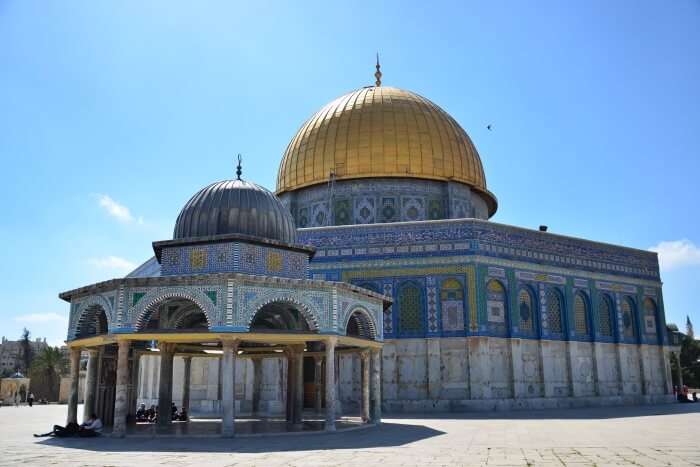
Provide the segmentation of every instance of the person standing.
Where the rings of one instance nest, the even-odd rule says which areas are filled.
[[[27,398],[27,402],[30,408],[31,407],[33,406],[34,397],[33,393],[30,392],[29,396]]]
[[[15,404],[15,407],[19,407],[20,405],[21,400],[21,396],[20,396],[19,392],[15,392],[14,400]]]

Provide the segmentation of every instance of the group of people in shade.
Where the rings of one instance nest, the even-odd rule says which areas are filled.
[[[698,402],[699,398],[697,392],[693,392],[691,396],[689,393],[689,389],[687,385],[683,385],[682,387],[674,386],[674,393],[678,401],[682,403],[693,403]]]
[[[136,411],[136,423],[156,423],[158,419],[158,407],[152,404],[148,410],[143,402]],[[174,402],[171,405],[171,421],[189,421],[187,410],[183,407],[180,411],[177,407]]]
[[[51,431],[43,434],[35,434],[34,437],[46,437],[50,436],[61,437],[93,437],[97,436],[102,432],[103,424],[97,415],[93,413],[88,420],[79,425],[76,423],[69,423],[64,427],[55,424]],[[152,405],[148,410],[143,402],[136,413],[136,423],[156,423],[159,415],[157,406]],[[188,421],[188,415],[185,408],[178,410],[176,405],[172,402],[171,411],[172,421]]]

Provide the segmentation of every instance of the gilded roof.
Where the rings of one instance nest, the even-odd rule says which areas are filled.
[[[322,108],[303,124],[287,147],[278,172],[277,194],[321,183],[327,183],[334,172],[336,180],[376,177],[400,177],[463,182],[486,195],[491,215],[496,209],[496,198],[487,190],[484,172],[478,152],[467,134],[453,118],[433,102],[413,92],[387,86],[369,86],[339,97]]]

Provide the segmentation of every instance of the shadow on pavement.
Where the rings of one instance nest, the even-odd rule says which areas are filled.
[[[125,451],[136,452],[202,452],[213,453],[220,452],[253,453],[339,449],[357,449],[399,446],[444,434],[444,432],[420,425],[385,423],[380,426],[347,432],[311,434],[298,436],[280,435],[226,439],[217,437],[207,438],[189,438],[185,436],[170,438],[129,438],[117,439],[106,436],[95,438],[48,438],[36,443],[49,446],[88,450],[98,452],[121,452]]]

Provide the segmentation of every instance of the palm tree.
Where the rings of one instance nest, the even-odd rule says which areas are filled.
[[[65,365],[65,359],[59,347],[49,347],[43,349],[34,360],[32,367],[34,373],[41,376],[46,385],[45,389],[49,400],[58,400],[58,379]]]

